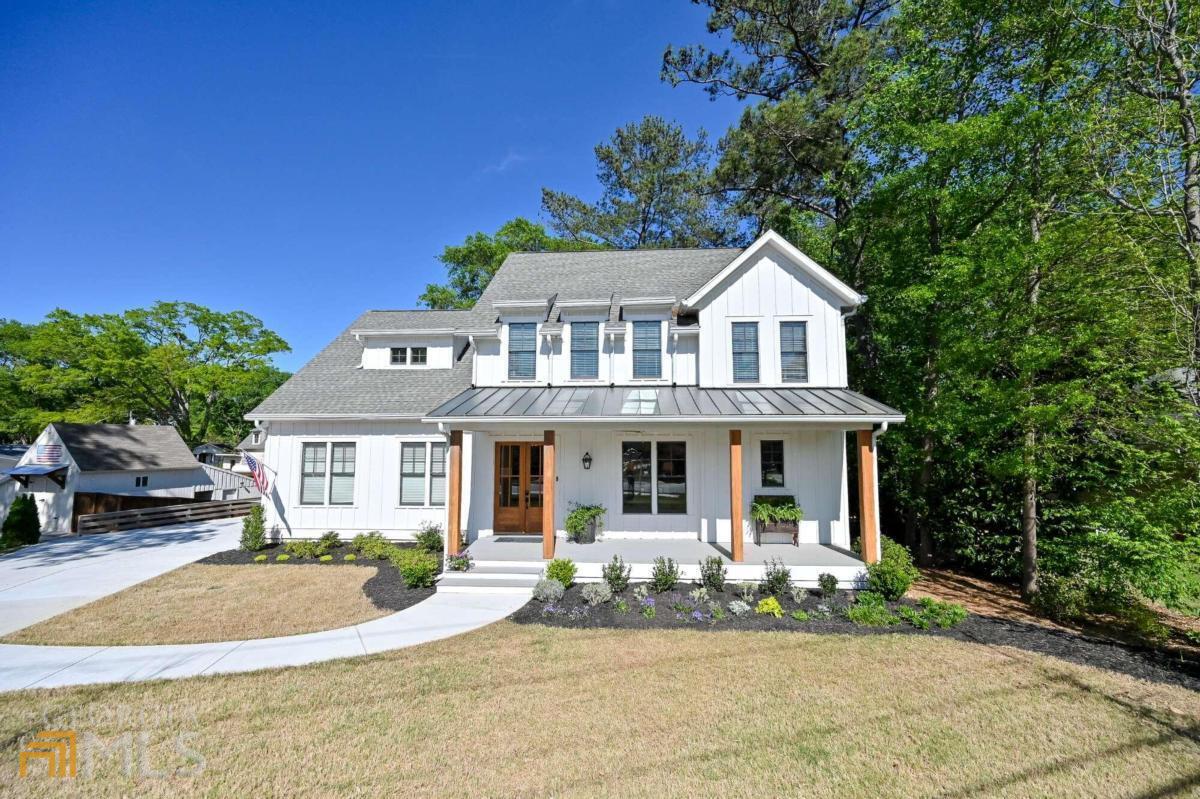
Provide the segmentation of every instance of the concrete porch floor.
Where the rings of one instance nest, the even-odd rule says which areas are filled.
[[[747,542],[744,546],[744,562],[733,564],[725,547],[693,539],[605,539],[592,544],[580,544],[558,539],[555,548],[555,558],[570,558],[578,567],[577,580],[594,581],[601,578],[600,568],[617,555],[631,568],[631,577],[636,580],[649,578],[655,557],[669,557],[677,562],[683,580],[695,580],[699,574],[699,562],[709,557],[720,556],[726,563],[728,580],[761,580],[764,564],[771,559],[779,559],[791,569],[793,583],[814,587],[820,573],[832,573],[845,588],[859,588],[865,579],[865,567],[862,561],[850,552],[822,544],[772,544],[760,546]],[[478,538],[468,549],[477,566],[500,567],[507,565],[544,566],[541,536],[501,535]]]

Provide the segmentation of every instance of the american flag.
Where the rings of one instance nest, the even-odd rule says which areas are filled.
[[[265,467],[255,458],[249,452],[243,452],[243,456],[247,466],[250,470],[251,474],[256,486],[264,496],[268,494],[269,482]]]
[[[39,464],[57,464],[61,462],[62,454],[62,446],[58,444],[37,444],[35,451],[35,462]]]

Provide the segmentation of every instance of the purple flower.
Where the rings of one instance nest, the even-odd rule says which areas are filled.
[[[642,607],[655,607],[656,603],[654,597],[646,596],[641,602]]]

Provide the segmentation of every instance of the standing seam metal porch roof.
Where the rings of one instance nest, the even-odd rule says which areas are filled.
[[[899,411],[851,390],[843,388],[701,388],[694,386],[624,386],[531,387],[478,387],[463,391],[429,413],[429,419],[512,420],[551,418],[592,420],[597,419],[659,418],[714,419],[757,417],[763,419],[800,417],[824,420],[850,419],[876,421],[901,421],[905,417]]]

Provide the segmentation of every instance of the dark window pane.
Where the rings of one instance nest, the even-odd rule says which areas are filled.
[[[806,322],[800,321],[781,322],[780,338],[781,374],[783,382],[808,382],[807,363],[807,333]]]
[[[647,441],[622,443],[622,472],[623,514],[651,514],[651,444]]]
[[[302,449],[302,457],[301,504],[323,504],[325,500],[325,489],[326,443],[305,443]]]
[[[682,442],[658,442],[657,447],[657,510],[659,514],[687,514],[686,457],[686,444]]]
[[[661,323],[657,321],[634,321],[633,326],[633,377],[643,379],[656,379],[661,378]]]
[[[761,444],[761,486],[766,487],[784,487],[784,450],[783,441],[777,440],[763,440]]]
[[[423,365],[427,363],[427,348],[423,347],[413,347],[411,350],[411,364],[416,365]]]
[[[509,335],[508,341],[509,355],[508,374],[510,380],[531,380],[535,378],[536,372],[536,323],[510,323],[508,327]]]
[[[598,350],[599,346],[598,323],[594,322],[571,323],[571,379],[596,379],[598,375]]]
[[[756,322],[733,322],[732,327],[733,376],[734,382],[758,382],[759,377],[758,364],[758,326]]]
[[[394,365],[402,365],[406,363],[406,349],[401,347],[397,347],[393,348],[390,348],[390,362]]]

